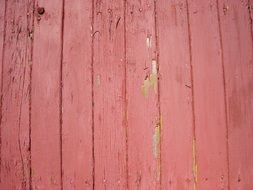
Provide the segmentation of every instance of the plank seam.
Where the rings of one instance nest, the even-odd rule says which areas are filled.
[[[4,26],[3,37],[2,54],[2,58],[1,63],[2,61],[1,70],[1,86],[0,105],[0,184],[2,181],[2,169],[1,171],[2,165],[2,134],[2,112],[3,96],[3,74],[5,53],[6,39],[6,32],[7,20],[6,22],[7,8],[8,0],[5,1],[4,19]]]
[[[91,93],[92,99],[91,103],[92,109],[92,121],[91,125],[92,131],[92,189],[95,190],[95,141],[94,137],[95,133],[94,122],[94,34],[97,32],[94,32],[94,20],[95,4],[95,0],[92,0],[92,15],[91,26],[92,24],[91,35],[92,38],[91,43],[91,84]]]
[[[62,130],[63,124],[63,87],[63,59],[64,33],[64,29],[65,11],[65,0],[62,0],[62,6],[61,31],[61,44],[60,61],[60,84],[59,105],[59,110],[60,128],[60,186],[61,190],[63,190],[63,141],[62,143],[63,136],[62,138],[63,132],[63,128]]]
[[[159,40],[158,33],[159,35],[158,29],[158,25],[157,8],[157,2],[158,1],[154,0],[154,21],[155,39],[155,43],[156,47],[155,47],[157,66],[158,79],[157,86],[157,103],[158,109],[159,127],[160,136],[159,143],[159,152],[157,160],[158,164],[159,180],[159,187],[157,188],[161,189],[162,187],[162,182],[161,178],[162,174],[161,157],[162,157],[161,154],[162,148],[161,144],[162,138],[161,122],[162,118],[161,111],[160,91],[160,81],[161,77],[160,70],[159,53]]]
[[[219,29],[218,27],[219,33],[220,48],[221,54],[222,70],[222,74],[224,99],[224,106],[225,116],[226,134],[226,148],[227,166],[227,174],[228,186],[228,190],[230,190],[230,168],[229,151],[229,146],[228,123],[228,119],[227,102],[227,93],[226,88],[227,90],[226,83],[225,69],[224,60],[224,56],[223,41],[221,27],[221,21],[219,8],[219,4],[218,0],[216,0],[217,17],[218,19]]]
[[[32,27],[31,31],[28,32],[32,32],[31,43],[32,41],[30,49],[31,53],[30,67],[29,83],[30,81],[29,88],[29,153],[30,151],[29,160],[29,188],[30,190],[34,189],[32,187],[32,155],[31,151],[32,147],[32,140],[31,135],[32,131],[31,126],[32,106],[32,73],[33,61],[33,57],[34,37],[34,24],[35,4],[35,0],[32,0]]]
[[[125,139],[126,153],[125,157],[126,167],[126,189],[128,190],[129,188],[129,170],[128,165],[129,167],[128,160],[129,160],[128,156],[128,127],[127,112],[128,108],[127,95],[127,61],[126,50],[127,46],[126,44],[127,40],[126,33],[126,14],[127,0],[124,0],[124,86],[124,94],[125,108],[124,112],[125,110],[125,119],[124,123],[125,127]]]
[[[191,87],[191,91],[192,101],[191,105],[192,109],[192,128],[194,152],[193,153],[193,164],[192,162],[194,169],[197,165],[197,156],[196,137],[196,131],[195,110],[194,87],[194,76],[193,72],[192,55],[192,46],[191,27],[190,20],[189,5],[188,0],[184,1],[186,2],[187,20],[187,22],[188,28],[187,26],[188,32],[188,41],[189,47],[190,69]],[[193,185],[193,189],[196,190],[197,188],[197,181],[198,171],[195,171],[195,173],[193,169],[192,174],[193,172],[193,181],[194,179]]]
[[[251,2],[252,1],[248,0],[248,10],[249,14],[250,26],[251,37],[252,41],[251,39],[252,45],[253,48],[253,27],[252,29],[253,25],[252,10],[253,8],[251,4]]]

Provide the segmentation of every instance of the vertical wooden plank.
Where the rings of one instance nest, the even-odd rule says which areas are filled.
[[[8,1],[6,5],[7,8],[6,13],[6,18],[8,17],[6,24],[5,43],[4,48],[2,79],[3,86],[2,89],[3,94],[2,105],[1,136],[2,134],[1,159],[1,170],[2,188],[7,189],[18,188],[29,189],[30,154],[29,149],[29,108],[30,62],[31,55],[29,51],[31,46],[30,29],[30,17],[32,14],[32,2],[28,1],[22,3],[13,1]],[[21,15],[28,15],[24,17]]]
[[[1,185],[1,170],[2,166],[1,162],[2,158],[1,151],[1,144],[2,146],[1,139],[1,129],[2,107],[2,67],[4,59],[3,54],[4,54],[4,50],[5,32],[5,13],[5,5],[6,5],[5,1],[0,1],[0,62],[0,81],[1,87],[0,109],[1,109],[0,112],[0,187]]]
[[[9,1],[5,1],[6,5],[6,20],[4,37],[4,47],[2,61],[3,66],[2,75],[2,103],[1,134],[1,189],[21,189],[28,190],[30,187],[30,167],[29,116],[29,105],[30,65],[31,54],[30,49],[32,40],[30,34],[30,23],[33,11],[33,6],[32,1],[29,0],[21,2],[11,0]]]
[[[61,74],[61,38],[62,6],[62,0],[51,1],[39,0],[36,3],[36,10],[34,42],[33,60],[32,79],[32,104],[31,108],[32,112],[31,117],[31,121],[32,127],[31,132],[32,148],[31,146],[32,156],[32,173],[33,189],[46,189],[57,190],[61,189],[61,157],[60,126],[61,122],[60,113],[61,102],[60,100],[61,86],[60,82]]]
[[[5,1],[0,1],[0,59],[2,63],[3,54],[2,56],[3,52],[4,41],[5,25],[5,3],[6,5]]]
[[[228,179],[227,146],[226,140],[227,132],[225,109],[223,76],[221,50],[217,9],[216,1],[212,0],[207,1],[195,0],[193,1],[189,1],[189,13],[191,37],[191,44],[192,54],[191,61],[193,69],[194,93],[194,98],[196,133],[196,152],[197,164],[196,169],[197,175],[197,189],[213,190],[214,188],[219,189],[228,189]]]
[[[230,189],[232,190],[241,189],[250,190],[253,186],[252,178],[253,174],[253,128],[252,130],[253,122],[252,114],[253,110],[253,93],[252,89],[253,85],[253,75],[252,30],[251,32],[252,23],[250,15],[248,1],[224,0],[219,2],[220,23],[223,49],[223,55],[225,74],[227,113],[229,130],[228,137],[229,148],[230,178]]]
[[[253,37],[253,0],[248,0],[247,4],[248,10],[250,14],[250,19],[251,33],[252,39]]]
[[[157,60],[156,55],[157,51],[156,46],[154,1],[150,0],[146,1],[127,0],[126,7],[126,49],[127,71],[126,69],[127,84],[126,88],[127,92],[127,113],[128,135],[128,153],[129,189],[158,189],[159,185],[160,177],[160,125],[158,101],[158,87]]]
[[[95,189],[126,189],[126,156],[125,111],[125,83],[124,40],[124,1],[103,0],[105,1],[94,1],[94,27],[93,31],[94,45],[93,73],[94,77],[94,133],[95,167]]]
[[[194,183],[193,170],[193,154],[192,143],[194,138],[193,135],[193,126],[192,93],[191,70],[189,44],[188,22],[187,13],[187,5],[185,0],[174,1],[161,0],[157,2],[159,49],[159,63],[160,83],[160,94],[162,121],[162,128],[161,132],[162,136],[161,147],[161,158],[162,174],[161,179],[162,185],[162,189],[178,189],[183,190],[193,189]]]
[[[65,6],[64,32],[63,57],[63,104],[63,151],[63,189],[71,190],[92,189],[93,184],[92,177],[93,164],[92,153],[92,97],[91,66],[91,43],[92,1],[72,0],[74,1],[66,1]]]

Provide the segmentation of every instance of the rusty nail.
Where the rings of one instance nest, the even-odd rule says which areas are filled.
[[[38,10],[38,14],[43,15],[45,13],[45,9],[42,7],[38,7],[37,12]]]

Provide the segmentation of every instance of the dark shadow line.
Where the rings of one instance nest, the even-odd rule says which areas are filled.
[[[95,20],[94,16],[95,10],[95,0],[92,0],[92,14],[91,23],[92,27],[91,34],[92,39],[91,40],[91,84],[91,94],[92,102],[91,100],[92,116],[92,121],[91,125],[92,131],[92,189],[95,190],[95,141],[94,137],[95,133],[94,120],[94,43],[95,33],[98,31],[94,32],[94,24]]]
[[[61,31],[61,44],[60,61],[60,84],[59,89],[60,87],[59,102],[59,114],[60,124],[59,128],[60,136],[60,180],[61,186],[60,184],[61,190],[63,190],[63,141],[62,143],[63,136],[62,138],[63,132],[63,58],[64,40],[64,30],[65,12],[65,0],[62,0],[62,6]]]
[[[251,1],[249,0],[248,1],[248,8],[249,16],[250,24],[251,36],[252,48],[253,50],[253,17],[252,19],[253,14],[252,16],[253,5],[251,5]]]
[[[32,22],[31,31],[29,28],[29,36],[31,39],[31,45],[30,50],[31,56],[29,62],[30,63],[29,80],[30,84],[29,85],[29,153],[30,151],[29,160],[29,189],[31,190],[33,189],[32,184],[32,136],[31,138],[32,132],[31,122],[32,112],[32,76],[33,58],[34,40],[34,29],[35,5],[35,0],[32,0]],[[33,36],[30,36],[31,35]]]

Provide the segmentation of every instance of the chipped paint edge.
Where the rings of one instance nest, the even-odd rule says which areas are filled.
[[[193,179],[194,180],[193,185],[193,190],[197,190],[198,175],[198,171],[197,158],[196,143],[196,139],[194,138],[192,142],[192,155],[193,161],[192,165]]]
[[[155,127],[154,132],[152,139],[153,149],[152,148],[154,158],[155,158],[157,163],[156,176],[156,180],[159,181],[160,181],[161,162],[161,131],[163,123],[162,122],[162,117],[160,117],[157,122]]]
[[[146,97],[148,97],[149,92],[152,88],[156,94],[158,90],[158,75],[157,62],[154,58],[151,63],[151,72],[145,79],[141,87],[141,91],[143,96]]]

